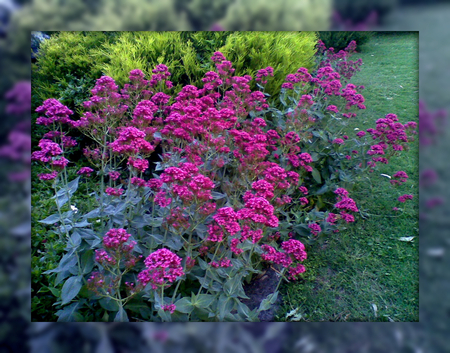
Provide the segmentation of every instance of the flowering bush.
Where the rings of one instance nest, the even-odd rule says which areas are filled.
[[[279,273],[280,279],[297,280],[306,269],[302,263],[307,257],[307,245],[337,231],[344,224],[354,222],[359,210],[349,191],[355,175],[376,169],[378,163],[387,163],[389,158],[400,153],[412,138],[414,123],[401,124],[394,113],[377,120],[376,127],[351,137],[341,134],[342,126],[361,109],[365,109],[364,99],[355,85],[342,83],[342,76],[331,62],[321,65],[315,73],[300,67],[296,73],[288,74],[279,95],[283,111],[269,106],[264,88],[272,73],[270,66],[255,74],[261,91],[251,91],[250,86],[251,76],[235,76],[232,63],[219,51],[211,57],[216,69],[205,74],[203,89],[188,84],[176,95],[166,94],[172,86],[167,66],[159,64],[148,81],[140,70],[130,71],[130,83],[120,89],[111,77],[104,76],[97,80],[84,114],[79,120],[70,120],[71,111],[54,99],[47,100],[36,110],[43,114],[36,122],[51,129],[41,141],[31,158],[47,167],[49,172],[39,177],[53,184],[58,212],[40,222],[53,226],[67,243],[66,252],[58,267],[46,272],[56,275],[55,284],[63,283],[58,303],[60,320],[85,320],[84,312],[93,320],[128,321],[130,316],[135,320],[160,321],[257,321],[259,312],[270,308],[277,298],[277,290],[252,310],[240,300],[247,299],[242,283],[269,266]],[[91,138],[94,143],[83,152],[94,168],[82,168],[77,178],[68,183],[66,171],[70,162],[64,157],[74,143],[66,135],[66,127],[78,129]],[[76,191],[81,177],[88,177],[95,173],[99,176],[100,188],[94,192],[96,205],[86,212],[64,211]],[[158,162],[152,163],[147,159],[160,150]],[[408,177],[400,173],[396,175],[401,183]]]

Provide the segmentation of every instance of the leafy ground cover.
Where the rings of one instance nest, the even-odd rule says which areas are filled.
[[[352,193],[364,216],[359,218],[355,224],[329,238],[324,244],[315,244],[308,254],[309,258],[305,262],[308,274],[303,282],[290,283],[283,286],[285,304],[277,317],[281,320],[306,321],[418,321],[418,299],[419,293],[418,254],[418,140],[408,152],[358,183]],[[362,58],[364,64],[360,72],[356,73],[352,80],[354,84],[365,85],[364,95],[367,107],[354,122],[348,125],[346,133],[350,136],[355,133],[355,129],[366,130],[374,123],[373,119],[377,119],[395,111],[401,121],[418,121],[418,33],[376,34],[366,45],[362,53],[355,55],[355,59]],[[395,189],[384,174],[391,176],[398,170],[404,170],[409,176],[408,182],[399,189]],[[412,203],[402,203],[395,201],[401,192],[415,195]],[[395,205],[400,211],[392,211]]]

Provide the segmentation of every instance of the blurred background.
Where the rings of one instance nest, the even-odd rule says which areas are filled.
[[[446,117],[450,104],[450,46],[448,46],[450,3],[444,0],[276,0],[165,0],[97,0],[0,0],[0,184],[0,240],[2,269],[0,275],[0,314],[3,320],[0,326],[0,352],[141,352],[204,352],[257,352],[450,352],[450,342],[448,338],[450,309],[449,238],[449,189],[450,172],[445,153],[450,147]],[[46,33],[35,33],[30,44],[30,31],[93,30],[331,30],[353,30],[419,31],[420,43],[420,173],[420,323],[276,323],[238,324],[234,323],[144,324],[77,324],[29,323],[30,319],[30,158],[31,139],[30,132],[30,62],[38,49],[40,41],[46,40]]]

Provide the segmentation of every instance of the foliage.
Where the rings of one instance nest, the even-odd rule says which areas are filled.
[[[218,22],[224,29],[235,31],[286,31],[299,30],[308,31],[320,29],[324,29],[329,27],[329,15],[332,10],[332,2],[329,0],[311,0],[307,1],[285,0],[274,2],[263,0],[255,0],[251,1],[243,0],[235,0],[229,7],[225,17]]]
[[[129,82],[120,88],[111,77],[102,76],[91,91],[92,97],[82,105],[87,110],[79,120],[71,120],[72,111],[55,99],[47,99],[37,110],[41,115],[35,122],[52,130],[46,133],[32,157],[50,172],[37,175],[39,179],[52,185],[57,212],[39,221],[52,229],[65,245],[65,253],[57,267],[46,271],[56,291],[59,321],[128,321],[130,317],[148,321],[257,321],[259,313],[270,308],[278,297],[277,289],[251,311],[240,299],[247,298],[242,284],[269,265],[276,269],[282,279],[297,280],[305,270],[306,247],[337,231],[343,224],[352,223],[359,210],[346,188],[352,186],[355,175],[369,171],[401,152],[412,139],[413,123],[401,124],[393,113],[377,120],[375,129],[368,129],[370,140],[359,134],[351,139],[341,135],[341,124],[356,116],[355,110],[365,109],[364,98],[353,84],[343,86],[332,62],[311,74],[306,67],[286,76],[280,95],[282,110],[268,106],[264,87],[274,73],[272,66],[259,70],[256,75],[258,91],[250,90],[250,76],[236,76],[231,62],[219,51],[211,57],[216,69],[205,74],[202,89],[187,85],[174,97],[165,93],[172,89],[171,74],[165,64],[155,66],[149,81],[140,69],[130,71]],[[67,127],[77,129],[92,139],[93,144],[85,153],[93,168],[80,168],[75,179],[69,178],[67,152],[76,142],[67,135]],[[83,178],[90,178],[94,172],[99,176],[100,186],[93,191],[94,203],[81,210],[71,204]],[[148,159],[158,146],[162,149],[161,159],[156,165],[155,173],[148,179]],[[401,174],[398,185],[409,177]]]
[[[345,17],[345,19],[350,21],[354,24],[360,23],[366,20],[371,13],[375,12],[380,19],[384,16],[397,6],[399,0],[369,0],[365,1],[343,0],[334,0],[334,8],[336,12]]]
[[[95,56],[94,50],[112,41],[114,37],[110,34],[102,32],[57,32],[51,36],[51,38],[42,42],[37,58],[37,62],[33,67],[33,84],[41,89],[32,91],[40,101],[53,97],[60,99],[63,103],[72,107],[88,98],[88,88],[92,86],[94,78],[102,75],[101,65],[106,58]]]
[[[274,77],[269,81],[265,87],[265,92],[274,97],[276,102],[279,93],[281,85],[287,75],[300,67],[304,67],[310,70],[315,66],[314,62],[315,46],[317,42],[317,38],[315,32],[235,32],[228,37],[225,45],[219,49],[233,63],[236,70],[236,74],[242,76],[246,75],[255,76],[258,70],[270,66],[274,68]],[[254,83],[251,87],[255,90],[256,86]]]
[[[72,31],[89,30],[101,30],[112,31],[117,30],[140,31],[186,31],[209,30],[215,25],[219,23],[227,30],[308,30],[320,28],[324,29],[328,27],[331,10],[331,0],[316,0],[302,1],[284,0],[276,6],[273,2],[266,0],[241,0],[208,2],[204,0],[168,0],[163,2],[156,0],[132,0],[125,3],[120,0],[103,0],[90,2],[82,0],[34,0],[20,10],[17,18],[22,28],[36,29],[38,25],[40,30],[68,30]]]
[[[337,52],[346,48],[348,44],[352,41],[356,42],[358,46],[358,50],[361,52],[363,44],[367,43],[373,35],[373,32],[363,31],[320,31],[318,33],[319,39],[323,41],[327,48],[333,47],[336,53]]]

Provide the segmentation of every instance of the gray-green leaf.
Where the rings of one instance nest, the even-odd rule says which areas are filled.
[[[72,299],[76,297],[80,290],[82,286],[82,276],[73,276],[68,279],[64,284],[62,288],[61,294],[62,302],[63,305],[69,303]]]

